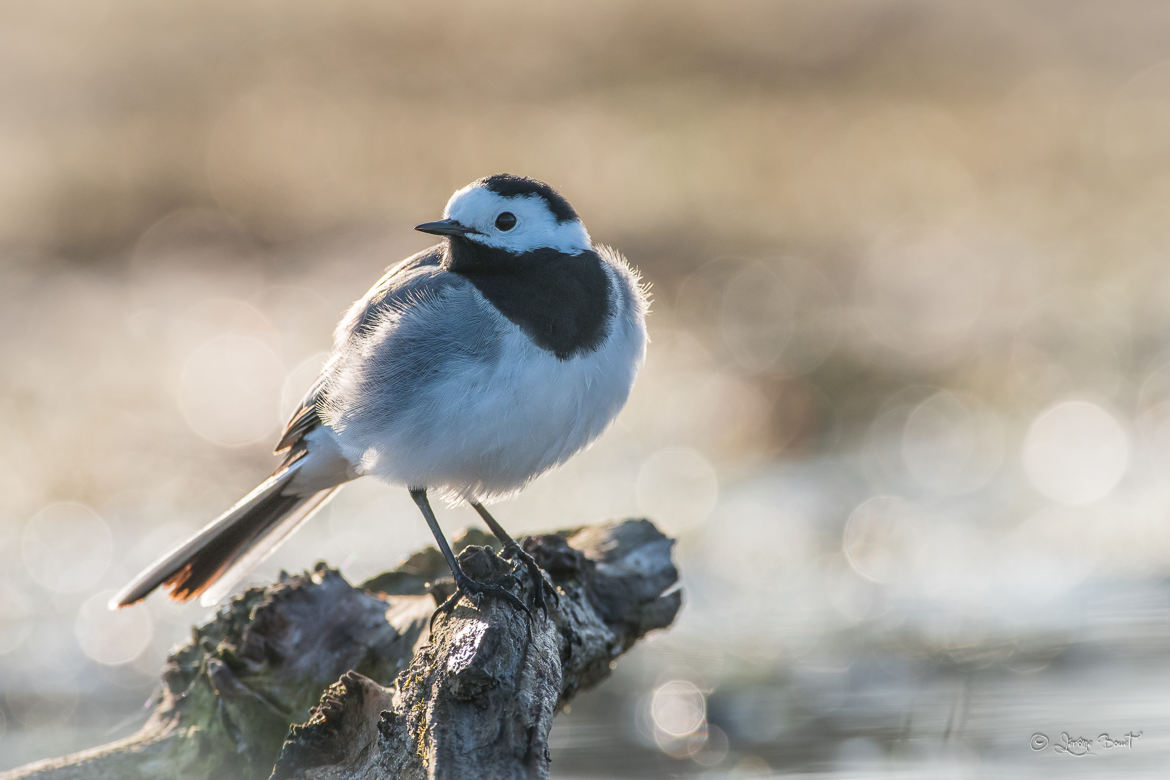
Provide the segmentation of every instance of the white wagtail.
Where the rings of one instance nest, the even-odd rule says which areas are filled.
[[[511,555],[518,556],[543,583],[539,569],[480,503],[507,496],[593,442],[623,407],[645,354],[647,298],[636,274],[615,250],[595,245],[572,206],[547,184],[525,177],[497,173],[454,192],[441,219],[414,228],[445,239],[394,266],[349,309],[336,330],[334,348],[321,374],[289,421],[274,451],[285,458],[273,474],[217,519],[140,574],[109,602],[112,608],[133,604],[164,584],[176,601],[202,594],[203,604],[217,603],[243,574],[265,557],[346,482],[368,474],[408,488],[454,575],[457,589],[444,608],[465,594],[476,602],[486,593],[520,603],[509,591],[472,580],[461,569],[443,535],[427,498],[429,489],[470,503]]]

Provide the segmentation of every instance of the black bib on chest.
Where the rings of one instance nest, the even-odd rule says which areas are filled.
[[[608,278],[596,253],[590,250],[577,255],[568,255],[553,249],[540,249],[519,255],[475,244],[461,237],[453,237],[449,242],[447,265],[450,270],[465,277],[509,320],[516,324],[540,347],[553,353],[561,360],[598,348],[605,337],[605,323],[610,310]]]

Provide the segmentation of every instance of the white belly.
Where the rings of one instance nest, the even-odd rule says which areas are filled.
[[[359,471],[410,487],[429,487],[461,498],[485,500],[511,494],[541,473],[561,463],[594,440],[605,429],[625,403],[644,351],[644,333],[618,321],[606,342],[598,349],[563,361],[532,343],[515,325],[507,328],[498,361],[465,363],[442,382],[432,383],[407,413],[360,453]]]

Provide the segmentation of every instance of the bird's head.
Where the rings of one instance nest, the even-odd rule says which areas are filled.
[[[575,255],[592,249],[589,234],[570,204],[550,186],[535,179],[507,174],[496,174],[476,181],[456,191],[446,205],[443,219],[418,225],[416,230],[501,250],[514,254],[522,254],[541,249],[552,249],[566,254]]]

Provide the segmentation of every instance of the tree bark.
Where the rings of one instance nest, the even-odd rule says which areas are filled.
[[[191,641],[168,657],[151,717],[137,734],[106,746],[29,765],[0,775],[4,778],[116,778],[120,780],[186,778],[547,777],[549,764],[548,735],[554,713],[576,693],[608,676],[612,661],[647,631],[670,625],[682,602],[670,553],[673,543],[645,520],[626,520],[527,539],[524,545],[555,583],[559,596],[530,617],[500,598],[485,597],[477,608],[465,599],[428,629],[434,605],[450,594],[450,579],[427,589],[446,567],[434,548],[417,553],[397,569],[353,587],[327,565],[247,592],[220,610],[212,621],[195,629]],[[485,541],[486,534],[469,534],[459,541],[461,566],[475,579],[503,586],[526,603],[532,603],[535,584],[525,568],[471,542]],[[306,723],[288,726],[310,714]]]

